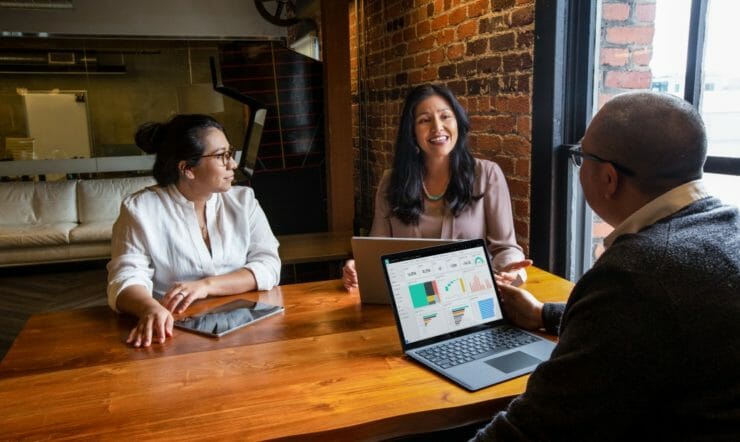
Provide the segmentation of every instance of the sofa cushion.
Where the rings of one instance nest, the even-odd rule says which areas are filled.
[[[23,226],[0,226],[0,249],[61,245],[65,245],[69,244],[69,231],[78,225],[75,223],[56,223],[54,224],[31,224]]]
[[[0,185],[0,226],[14,226],[31,224],[36,222],[36,216],[34,212],[32,203],[33,199],[35,182],[2,182]]]
[[[71,244],[80,243],[105,241],[110,242],[112,235],[112,221],[103,221],[101,222],[94,222],[81,224],[71,230],[69,234],[69,240]]]
[[[78,219],[76,203],[76,181],[42,182],[35,183],[34,189],[33,208],[36,215],[36,222],[40,224],[71,223],[77,223]]]
[[[113,222],[118,216],[121,202],[124,197],[148,186],[156,184],[152,176],[142,177],[90,180],[81,180],[77,186],[79,217],[81,223],[89,223],[105,221]]]

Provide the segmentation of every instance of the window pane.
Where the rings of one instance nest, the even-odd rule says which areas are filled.
[[[740,186],[740,176],[716,174],[710,174],[704,173],[704,181],[709,193],[721,199],[725,203],[740,207],[740,195],[737,191]]]
[[[736,19],[740,13],[740,3],[736,0],[710,0],[707,13],[703,85],[701,104],[701,112],[707,127],[709,142],[709,154],[719,156],[740,157],[740,58],[733,55],[737,53],[736,29],[737,25]]]

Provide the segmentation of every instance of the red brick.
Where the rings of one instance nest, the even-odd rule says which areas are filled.
[[[432,67],[428,67],[426,68],[425,68],[422,74],[422,80],[425,82],[432,82],[438,79],[437,75],[437,71],[436,68]]]
[[[431,31],[431,20],[427,20],[420,22],[416,27],[416,31],[417,35],[425,35],[430,33]]]
[[[605,86],[611,88],[638,89],[645,89],[650,88],[652,76],[650,72],[640,71],[633,71],[629,72],[623,71],[610,71],[606,73]]]
[[[407,71],[415,67],[414,61],[414,57],[407,57],[403,59],[403,71]]]
[[[604,65],[615,66],[624,66],[628,64],[629,58],[629,51],[625,48],[602,48],[600,54],[600,64]]]
[[[637,44],[648,45],[652,43],[654,32],[654,27],[650,26],[640,27],[633,26],[635,27],[613,27],[607,29],[606,40],[608,43],[619,44]]]
[[[467,7],[463,6],[450,11],[449,20],[449,25],[456,25],[462,22],[467,19]]]
[[[478,24],[476,20],[469,20],[464,22],[457,27],[457,36],[458,40],[462,40],[477,34],[477,26]]]
[[[515,171],[515,175],[527,178],[531,176],[531,163],[529,159],[525,158],[520,158],[516,160]]]
[[[503,141],[502,152],[513,155],[517,157],[525,157],[531,155],[531,144],[527,140],[520,136],[512,134],[508,134],[503,136]]]
[[[414,27],[410,27],[403,30],[403,40],[408,42],[417,38],[417,35]]]
[[[514,200],[513,203],[514,214],[519,218],[528,219],[530,214],[529,211],[530,206],[528,200]],[[518,167],[519,160],[517,164]]]
[[[491,116],[471,115],[469,118],[471,127],[471,131],[483,131],[489,128],[491,120]],[[469,108],[467,112],[472,112]]]
[[[520,8],[511,13],[511,24],[517,27],[529,25],[534,22],[534,6]]]
[[[509,134],[515,132],[516,126],[516,120],[514,116],[508,115],[498,115],[493,118],[490,122],[488,127],[496,133],[501,134]],[[506,146],[506,140],[505,142],[505,148]]]
[[[635,16],[636,20],[640,22],[645,22],[652,23],[655,21],[656,3],[646,3],[644,4],[637,4]]]
[[[497,11],[499,11],[513,7],[515,5],[515,1],[513,0],[492,0],[491,2],[491,6],[492,10]]]
[[[643,49],[639,49],[634,51],[632,55],[632,63],[635,65],[648,67],[650,63],[652,56],[652,52],[648,47]]]
[[[418,84],[422,82],[422,71],[420,70],[415,70],[411,72],[409,72],[409,83],[412,84]]]
[[[593,223],[592,230],[592,237],[603,238],[609,235],[614,229],[608,223],[601,221],[603,222],[597,222]]]
[[[435,49],[429,54],[429,59],[430,63],[434,64],[438,64],[444,61],[445,52],[444,48],[440,47],[439,47]]]
[[[516,132],[521,136],[527,140],[531,142],[532,137],[531,128],[531,116],[519,116],[517,119],[517,127]]]
[[[512,178],[507,178],[508,183],[510,192],[512,197],[521,198],[527,198],[529,195],[529,188],[530,184],[528,180],[523,180]],[[504,170],[506,176],[509,177],[512,175],[511,170],[507,170],[502,167],[502,170]]]
[[[515,48],[515,34],[512,32],[508,32],[508,33],[496,35],[490,38],[490,50],[494,52],[499,52],[511,50]]]
[[[628,20],[630,13],[630,5],[623,3],[604,3],[602,10],[602,20],[609,21],[619,21]]]
[[[449,22],[449,13],[445,13],[432,18],[431,27],[432,30],[440,30],[448,26]]]
[[[515,160],[513,158],[504,156],[497,155],[493,160],[500,166],[507,180],[514,175]]]
[[[459,59],[464,55],[465,49],[464,44],[460,43],[450,44],[447,48],[447,56],[449,60],[455,60]]]
[[[489,0],[478,0],[468,4],[468,17],[471,18],[478,17],[488,12]]]
[[[446,29],[436,34],[436,42],[437,46],[445,46],[450,44],[455,41],[455,32],[451,29]]]
[[[487,150],[496,151],[501,149],[502,144],[502,140],[501,136],[497,135],[483,134],[477,135],[477,147],[481,150]]]

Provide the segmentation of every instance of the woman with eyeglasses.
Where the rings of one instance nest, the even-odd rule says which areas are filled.
[[[232,186],[236,164],[222,125],[207,115],[178,115],[164,123],[148,123],[141,126],[135,136],[136,144],[147,153],[157,153],[152,173],[158,184],[127,197],[122,203],[120,214],[113,227],[112,258],[108,265],[108,302],[114,310],[136,315],[140,320],[129,334],[127,342],[137,347],[150,345],[153,341],[162,343],[172,335],[174,318],[171,313],[181,313],[195,300],[207,297],[270,289],[279,282],[281,264],[278,254],[278,243],[251,188]]]
[[[516,284],[526,280],[526,267],[532,265],[516,242],[510,196],[503,172],[495,162],[473,158],[467,143],[469,121],[465,111],[451,92],[443,86],[429,84],[415,87],[406,98],[400,119],[392,169],[382,177],[376,195],[374,219],[370,235],[403,238],[486,239],[498,282]],[[358,286],[354,260],[348,260],[343,269],[343,284],[349,290]]]

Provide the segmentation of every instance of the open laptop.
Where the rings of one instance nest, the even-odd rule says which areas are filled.
[[[457,240],[452,240],[412,238],[368,237],[354,236],[351,240],[352,249],[358,278],[361,302],[369,304],[390,304],[390,299],[380,259],[381,255],[450,243]]]
[[[541,362],[548,359],[555,346],[553,342],[517,328],[507,322],[500,307],[498,292],[484,241],[477,239],[418,250],[385,255],[381,258],[404,353],[416,361],[452,380],[467,389],[473,391],[531,372]]]

